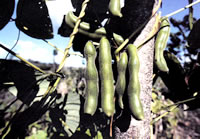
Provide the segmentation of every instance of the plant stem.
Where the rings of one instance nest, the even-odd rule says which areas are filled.
[[[35,65],[25,59],[18,55],[14,52],[11,50],[0,44],[1,49],[2,48],[11,54],[15,56],[30,66],[35,69],[39,71],[44,74],[45,74],[47,73]]]
[[[82,4],[82,8],[81,10],[78,18],[72,33],[71,32],[70,39],[68,45],[65,50],[63,58],[56,72],[59,72],[63,67],[65,63],[69,50],[72,46],[74,38],[75,38],[75,36],[78,32],[78,28],[80,24],[82,16],[83,18],[85,14],[85,10],[87,6],[87,3],[91,0],[85,0]]]
[[[65,62],[69,52],[69,49],[72,47],[73,41],[75,37],[75,36],[78,32],[78,28],[80,24],[82,16],[83,18],[85,14],[85,10],[87,6],[87,3],[91,0],[85,0],[82,4],[82,8],[80,12],[79,16],[77,20],[74,28],[72,33],[71,33],[69,42],[66,48],[65,49],[64,55],[62,60],[57,70],[56,71],[56,72],[60,72],[64,66]],[[53,93],[61,79],[61,77],[57,77],[57,79],[50,84],[50,85],[43,96],[44,98],[47,95]]]
[[[178,102],[168,106],[164,107],[163,109],[169,108],[169,107],[182,104],[188,102],[192,101],[196,99],[197,99],[197,97],[194,97],[184,100]]]

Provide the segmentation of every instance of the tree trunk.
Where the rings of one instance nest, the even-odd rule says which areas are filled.
[[[154,45],[154,38],[153,38],[144,45],[142,47],[138,52],[139,54],[140,63],[140,67],[139,78],[141,86],[141,92],[140,96],[143,106],[145,117],[145,119],[141,121],[139,121],[131,117],[131,121],[129,127],[127,131],[122,133],[119,128],[117,128],[115,129],[116,133],[116,138],[123,139],[128,139],[132,138],[141,139],[146,139],[150,138],[150,130],[151,112],[151,108],[150,110],[151,104],[152,82],[153,70],[153,65]],[[142,41],[148,36],[154,25],[155,21],[155,16],[154,16],[145,27],[134,43],[136,45],[140,43]],[[155,5],[157,5],[157,0],[155,0]]]

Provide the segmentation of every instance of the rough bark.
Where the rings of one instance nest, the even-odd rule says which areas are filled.
[[[153,61],[154,43],[154,38],[144,45],[143,46],[139,51],[140,67],[139,78],[141,86],[141,92],[140,97],[143,104],[145,118],[143,121],[139,121],[131,117],[131,122],[129,128],[126,132],[120,132],[119,128],[116,128],[116,138],[123,139],[128,139],[132,138],[141,139],[146,139],[150,138],[150,128],[151,112],[151,108],[150,110],[151,104],[151,98],[152,86],[153,66]],[[147,37],[153,26],[155,22],[155,17],[153,17],[145,27],[134,43],[136,45],[138,44]],[[156,1],[155,5],[157,5],[157,0],[154,1]]]

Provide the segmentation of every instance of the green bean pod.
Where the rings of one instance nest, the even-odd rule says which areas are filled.
[[[98,84],[99,79],[98,78],[98,72],[95,63],[96,55],[96,50],[94,46],[91,41],[88,41],[85,46],[84,50],[84,54],[86,58],[87,62],[86,71],[86,99],[84,105],[84,113],[91,114],[92,116],[95,112],[97,108],[98,102],[99,87]]]
[[[168,72],[169,70],[163,54],[164,50],[166,47],[167,43],[170,33],[170,24],[168,19],[167,18],[163,18],[162,20],[161,18],[161,24],[159,32],[158,32],[155,44],[155,62],[159,70],[164,72]]]
[[[115,33],[113,33],[114,40],[116,41],[117,45],[121,45],[124,41],[123,37]]]
[[[98,38],[96,39],[103,37],[101,36],[105,36],[107,32],[106,31],[104,27],[99,28],[97,29],[93,32],[89,32],[89,31],[91,28],[90,29],[90,24],[86,22],[81,22],[80,24],[80,28],[78,29],[79,33],[86,35],[92,38]],[[77,23],[78,17],[74,15],[72,11],[71,11],[65,16],[65,20],[66,24],[67,24],[72,28],[74,28],[76,21]],[[118,45],[122,45],[120,44],[123,43],[124,40],[123,37],[115,33],[113,33],[114,40],[115,40]]]
[[[111,49],[110,44],[106,37],[102,37],[100,41],[99,52],[99,70],[101,85],[101,106],[103,110],[103,111],[107,116],[111,116],[113,115],[115,110],[114,95],[114,86],[113,81],[114,81],[112,68],[112,64]]]
[[[80,28],[79,27],[78,32],[87,36],[91,38],[99,39],[103,36],[104,36],[102,33],[102,30],[100,30],[100,32],[101,34],[99,34],[96,32],[93,33],[89,32],[88,31],[83,29],[84,28]],[[75,26],[75,22],[73,22],[73,21],[69,15],[69,12],[68,15],[65,16],[65,23],[71,27],[72,28],[76,27]],[[87,25],[85,24],[84,24],[85,26]],[[89,27],[88,25],[87,27]]]
[[[112,15],[122,17],[121,8],[120,4],[120,0],[110,0],[109,5],[109,9],[112,14]]]
[[[129,107],[133,115],[136,119],[140,120],[144,119],[144,115],[143,108],[140,98],[140,90],[139,73],[140,64],[139,59],[137,52],[137,48],[132,44],[129,44],[127,48],[128,50],[129,59],[128,64],[129,78],[128,89],[127,91],[129,103]]]
[[[124,107],[123,102],[123,95],[125,91],[126,87],[126,71],[128,63],[128,57],[126,52],[123,52],[121,55],[120,59],[117,63],[118,76],[115,90],[118,95],[118,103],[121,109],[125,108]]]
[[[77,23],[78,17],[74,15],[72,11],[68,12],[68,13],[66,17],[66,20],[68,20],[74,24],[75,26],[76,21]],[[91,28],[90,29],[90,24],[86,22],[80,22],[80,29],[85,31],[89,31]],[[106,33],[106,32],[105,28],[102,27],[97,29],[93,32],[99,35],[105,35]]]
[[[77,15],[76,17],[72,11],[69,11],[67,15],[68,17],[68,19],[69,17],[71,21],[75,24],[77,22],[78,18]],[[81,22],[80,24],[80,28],[85,30],[89,30],[90,28],[90,24],[86,22]]]

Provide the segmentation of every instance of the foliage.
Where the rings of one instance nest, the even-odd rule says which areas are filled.
[[[83,107],[85,92],[84,88],[85,88],[84,74],[84,69],[79,68],[79,69],[70,68],[63,71],[67,78],[62,81],[59,86],[60,89],[57,95],[54,92],[49,99],[45,101],[42,99],[36,99],[32,102],[30,106],[24,105],[21,101],[11,102],[17,98],[11,92],[18,92],[13,89],[9,89],[10,87],[1,90],[1,122],[3,122],[1,125],[1,133],[4,133],[6,131],[6,127],[10,124],[10,131],[7,135],[8,137],[15,136],[26,136],[27,139],[42,138],[59,138],[65,137],[77,138],[86,136],[88,138],[94,137],[95,138],[103,138],[102,135],[105,137],[109,135],[109,127],[108,120],[100,109],[99,109],[97,113],[92,117],[83,113]],[[45,84],[47,84],[48,80],[45,80],[40,83],[40,89],[45,90],[49,86]],[[64,89],[62,88],[64,83],[68,87],[64,94],[62,91]],[[22,133],[21,130],[16,130],[16,125],[18,129],[22,129],[27,130],[26,134]],[[7,106],[6,104],[12,104]],[[16,122],[20,120],[22,122]]]
[[[167,46],[167,48],[164,54],[167,64],[169,68],[169,72],[167,73],[162,72],[158,71],[155,67],[154,73],[157,75],[154,81],[157,79],[157,76],[160,76],[165,84],[168,88],[170,92],[171,93],[164,93],[165,96],[175,102],[180,101],[191,98],[195,92],[199,92],[200,91],[198,85],[197,85],[199,81],[199,47],[197,41],[198,32],[197,32],[200,27],[199,25],[199,21],[194,18],[193,20],[194,24],[193,28],[191,30],[189,27],[189,15],[185,15],[181,21],[178,21],[173,18],[170,18],[170,21],[173,26],[179,30],[176,32],[171,32],[170,36],[170,40]],[[185,103],[191,108],[189,109],[194,109],[199,107],[199,105],[197,101],[196,100],[191,102]],[[198,95],[197,98],[195,99],[198,99]]]
[[[169,69],[169,73],[160,72],[155,69],[154,88],[152,95],[153,102],[152,105],[152,109],[153,117],[157,118],[164,113],[168,113],[165,117],[160,117],[158,121],[153,124],[156,137],[160,138],[164,136],[167,138],[174,138],[179,137],[183,138],[187,136],[193,137],[196,135],[190,134],[191,135],[180,134],[179,132],[184,130],[185,125],[180,127],[180,123],[182,123],[186,113],[191,115],[199,108],[199,92],[200,90],[197,84],[199,84],[199,56],[199,48],[198,39],[199,35],[198,31],[200,28],[199,24],[199,20],[195,19],[196,18],[191,19],[191,14],[184,16],[184,18],[180,21],[175,20],[174,18],[170,18],[170,21],[173,26],[179,30],[176,32],[171,32],[170,36],[170,40],[167,47],[167,51],[165,51],[165,58],[167,62]],[[176,106],[180,106],[174,110],[170,112],[169,105]],[[185,111],[185,109],[192,110],[196,110],[194,111]],[[193,119],[188,119],[191,124]],[[191,28],[191,21],[193,25],[194,24]],[[195,134],[199,137],[198,133]]]

